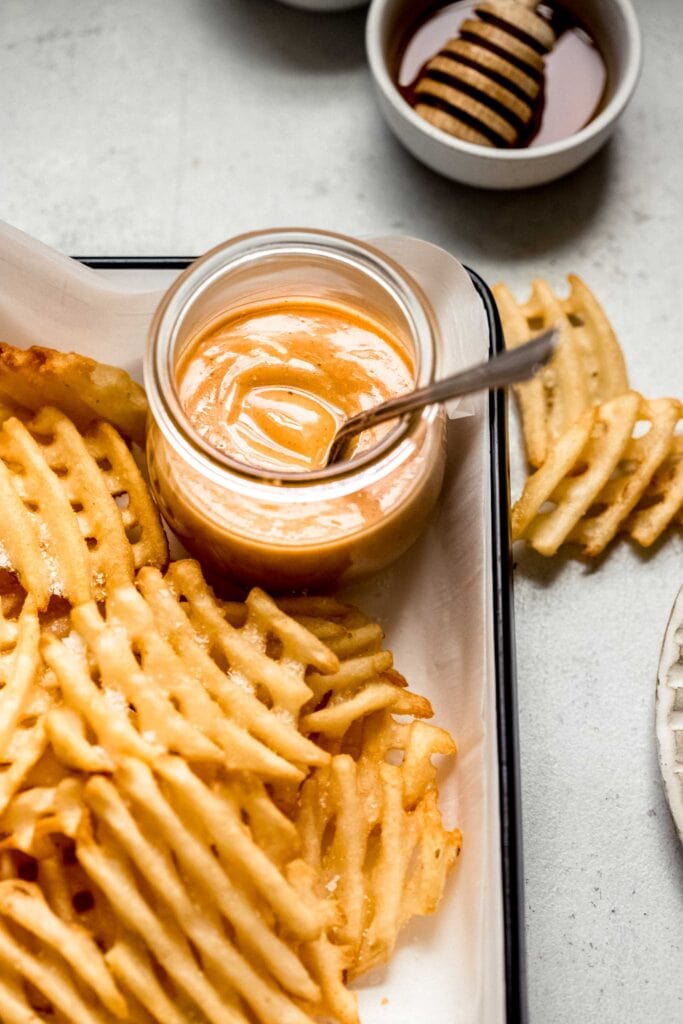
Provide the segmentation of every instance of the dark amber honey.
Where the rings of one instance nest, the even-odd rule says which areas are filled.
[[[568,11],[557,3],[540,3],[538,10],[550,23],[557,37],[553,48],[545,57],[545,70],[534,118],[528,129],[515,145],[536,147],[573,135],[593,119],[603,106],[607,85],[607,69],[597,44],[587,29]],[[473,18],[477,0],[457,0],[457,2],[428,7],[412,25],[407,24],[401,34],[396,63],[397,84],[404,98],[414,106],[416,84],[425,72],[426,65],[444,46],[448,40],[458,35],[460,27],[466,18]],[[446,103],[444,109],[453,114]]]

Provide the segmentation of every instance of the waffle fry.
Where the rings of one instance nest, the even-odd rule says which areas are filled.
[[[676,435],[673,439],[666,456],[648,484],[633,512],[627,521],[624,528],[631,538],[646,548],[651,546],[669,525],[673,523],[683,526],[683,435]]]
[[[438,812],[434,755],[452,755],[456,749],[448,734],[421,721],[397,722],[387,708],[351,716],[338,735],[317,734],[325,750],[299,734],[306,717],[341,697],[347,707],[379,685],[406,695],[405,681],[395,672],[379,626],[356,609],[330,598],[286,598],[277,605],[257,590],[243,603],[218,601],[193,562],[172,565],[166,577],[150,566],[139,573],[137,585],[114,588],[101,608],[91,601],[72,610],[69,634],[61,638],[44,626],[41,639],[35,605],[28,599],[18,619],[0,619],[0,664],[12,702],[0,703],[0,724],[13,708],[32,709],[33,691],[43,694],[40,753],[18,779],[0,819],[0,920],[0,963],[15,965],[0,984],[0,1010],[10,1021],[41,1013],[85,1024],[125,1017],[134,1024],[215,1021],[311,1024],[323,1014],[343,1024],[358,1024],[357,1003],[346,981],[389,957],[400,928],[412,915],[434,911],[461,843],[458,832],[445,832]],[[249,727],[270,717],[316,757],[296,761],[292,781],[310,771],[293,822],[253,771],[249,746],[220,742],[220,722],[235,726],[246,711]]]
[[[103,1008],[90,1006],[85,1002],[74,979],[57,957],[48,957],[34,953],[31,949],[22,945],[5,925],[0,924],[0,959],[3,969],[15,970],[39,992],[47,998],[52,1006],[62,1013],[66,1019],[74,1024],[109,1024],[110,1018]]]
[[[20,787],[47,747],[44,715],[51,703],[48,693],[40,684],[39,631],[38,619],[33,599],[29,596],[20,615],[11,651],[4,651],[0,664],[0,679],[3,684],[0,695],[0,814]]]
[[[588,410],[555,445],[545,464],[528,480],[521,497],[512,510],[513,539],[525,538],[540,554],[553,555],[565,541],[581,543],[585,555],[598,556],[621,529],[630,532],[648,510],[635,511],[631,519],[628,518],[652,486],[656,500],[650,507],[657,511],[647,518],[652,523],[656,514],[662,530],[674,516],[679,505],[678,495],[675,494],[677,468],[675,453],[678,439],[673,434],[683,413],[681,403],[673,399],[645,400],[632,391],[593,410]],[[633,436],[637,422],[649,428],[640,436]],[[673,500],[661,492],[665,477]],[[645,534],[645,539],[654,538],[652,530]],[[544,510],[546,502],[554,507]],[[666,466],[655,480],[661,466]],[[671,464],[676,468],[671,476]]]
[[[35,412],[44,406],[55,406],[73,421],[80,430],[84,430],[95,421],[105,419],[128,438],[144,446],[147,403],[143,389],[123,370],[100,363],[83,356],[39,347],[24,350],[0,342],[0,400],[10,407],[18,405]]]
[[[561,342],[555,355],[548,365],[532,380],[514,387],[520,410],[527,458],[533,469],[542,466],[557,441],[587,410],[624,394],[629,388],[624,358],[613,330],[598,301],[583,281],[575,275],[568,275],[570,291],[566,299],[558,298],[545,280],[537,279],[532,284],[531,296],[526,303],[518,303],[504,283],[496,285],[493,290],[501,317],[507,348],[514,348],[556,324],[561,332]]]
[[[203,577],[197,563],[185,561],[172,564],[165,578],[153,569],[144,570],[138,576],[138,586],[152,612],[156,629],[185,665],[189,673],[199,677],[210,696],[222,710],[240,747],[249,746],[261,759],[260,773],[295,780],[303,778],[299,765],[323,764],[329,756],[298,731],[293,713],[312,693],[303,680],[307,664],[338,666],[338,660],[313,636],[300,629],[294,647],[287,640],[293,621],[274,646],[274,659],[267,655],[268,630],[265,626],[261,607],[256,619],[247,620],[249,605],[242,609],[244,625],[240,630],[230,624]],[[277,615],[274,628],[283,628]]]
[[[168,562],[168,545],[159,514],[146,484],[122,438],[108,422],[100,421],[90,427],[84,435],[85,445],[92,459],[96,462],[110,493],[118,507],[127,539],[132,549],[135,570],[147,565],[162,567]]]
[[[165,536],[145,484],[125,443],[110,423],[95,422],[101,399],[126,436],[140,439],[142,427],[114,401],[123,379],[104,372],[101,395],[88,392],[100,379],[91,367],[50,353],[16,356],[0,347],[0,499],[5,499],[0,549],[0,1018],[11,1023],[52,1019],[58,1024],[150,1024],[254,1024],[310,1024],[322,1018],[358,1024],[357,1001],[346,980],[389,955],[398,929],[409,916],[434,909],[459,839],[443,830],[437,807],[433,754],[455,751],[448,735],[420,721],[396,723],[389,711],[425,718],[433,712],[428,701],[410,692],[383,645],[382,629],[357,610],[328,597],[275,600],[256,588],[241,602],[222,602],[213,594],[196,562],[182,561],[168,567]],[[379,829],[380,853],[367,873],[368,932],[358,934],[356,906],[338,897],[328,876],[303,860],[299,784],[321,786],[351,765],[353,805],[367,855]],[[343,942],[349,906],[357,945]],[[16,391],[6,397],[9,378],[18,380]],[[401,766],[385,761],[400,749]]]
[[[448,873],[459,853],[461,834],[444,831],[436,802],[435,776],[431,758],[434,753],[454,754],[453,742],[440,729],[427,741],[428,726],[417,722],[422,735],[406,730],[385,711],[363,722],[364,735],[357,760],[345,753],[335,755],[330,765],[316,770],[303,786],[297,823],[302,839],[305,859],[336,894],[343,911],[343,922],[330,930],[334,943],[352,951],[351,977],[388,960],[401,927],[414,915],[433,913],[441,898]],[[401,765],[387,763],[388,752],[401,749],[405,757]]]
[[[293,598],[280,601],[280,606],[291,614],[311,632],[324,641],[339,659],[339,669],[335,672],[322,673],[312,670],[307,673],[306,682],[314,693],[299,724],[303,732],[316,737],[319,743],[332,752],[339,750],[339,743],[356,722],[383,709],[420,718],[431,717],[433,711],[427,699],[408,690],[404,677],[394,670],[392,654],[382,648],[383,633],[379,624],[373,622],[353,607],[329,598]]]
[[[303,779],[301,765],[319,765],[329,758],[322,747],[334,746],[358,720],[383,708],[424,718],[433,713],[429,702],[408,690],[402,676],[393,670],[391,653],[381,649],[382,631],[343,605],[336,622],[327,622],[328,648],[315,633],[283,612],[262,592],[254,589],[241,609],[233,604],[230,614],[243,625],[233,626],[203,579],[196,562],[174,562],[165,578],[152,567],[140,572],[137,587],[116,588],[106,602],[106,621],[93,603],[80,606],[72,615],[72,635],[61,641],[48,634],[43,639],[43,654],[60,685],[65,703],[77,718],[59,712],[48,717],[48,729],[63,745],[61,757],[73,766],[98,763],[102,771],[109,755],[130,754],[151,761],[161,752],[177,751],[191,761],[219,761],[227,767],[291,781]],[[84,742],[81,719],[96,733],[98,750]]]
[[[675,428],[683,412],[683,407],[677,400],[664,398],[650,401],[641,399],[638,411],[638,422],[648,426],[648,432],[641,436],[630,438],[624,447],[616,471],[598,495],[588,513],[572,532],[571,539],[581,544],[586,554],[591,556],[600,554],[614,537],[629,514],[642,496],[648,484],[670,449]]]
[[[194,561],[167,564],[167,544],[155,507],[124,437],[143,438],[144,399],[123,373],[43,349],[22,353],[0,346],[0,497],[5,514],[0,529],[0,1016],[9,1022],[172,1024],[310,1024],[322,1018],[358,1024],[357,1001],[346,980],[389,954],[399,927],[410,915],[434,909],[459,840],[440,824],[432,756],[455,751],[448,734],[418,721],[397,723],[390,711],[425,718],[433,713],[428,701],[410,692],[383,644],[382,628],[355,609],[329,597],[274,600],[255,588],[243,602],[223,602],[214,595]],[[303,854],[299,787],[321,787],[347,767],[356,784],[350,788],[366,854],[374,847],[373,829],[381,833],[378,856],[367,870],[368,932],[358,933],[358,910]],[[353,925],[356,946],[340,940]],[[399,749],[401,766],[386,762]]]
[[[59,800],[57,792],[26,793],[23,802],[33,804],[34,819],[50,830],[48,846],[59,829],[70,836],[74,847],[62,846],[64,857],[41,853],[36,885],[13,879],[0,884],[0,913],[28,930],[41,945],[40,960],[51,964],[57,950],[72,970],[40,973],[38,964],[23,954],[34,949],[8,949],[22,974],[47,997],[49,1011],[60,1007],[68,1020],[86,1020],[66,983],[72,976],[88,983],[116,1017],[115,992],[128,1003],[130,1020],[187,1021],[196,1021],[198,1009],[215,1022],[285,1021],[289,1024],[312,1024],[314,1018],[299,1008],[300,1001],[318,1009],[322,993],[297,951],[302,937],[313,942],[335,915],[328,900],[313,898],[310,876],[305,900],[287,877],[297,873],[298,840],[292,824],[283,820],[273,831],[293,834],[296,846],[276,842],[280,855],[266,856],[243,821],[244,810],[255,806],[251,786],[221,787],[221,794],[206,787],[179,758],[169,758],[159,765],[174,784],[170,787],[145,764],[130,758],[122,762],[112,782],[97,774],[84,786],[79,780],[68,780],[69,797]],[[158,999],[157,962],[164,967],[166,998]],[[96,958],[89,954],[88,942],[98,950]],[[271,822],[282,816],[272,807]],[[17,808],[16,816],[27,821],[27,815]],[[94,1007],[92,1021],[101,1019]],[[269,800],[262,788],[257,796]],[[200,959],[190,952],[190,941]]]
[[[211,854],[209,845],[193,844],[196,851],[203,851],[202,863],[216,865],[212,875],[219,885],[219,902],[182,843],[183,838],[192,838],[191,833],[177,827],[182,823],[173,813],[141,764],[139,772],[127,763],[132,782],[143,782],[145,794],[153,799],[153,833],[142,824],[142,816],[133,817],[112,783],[99,776],[93,777],[84,790],[87,804],[116,840],[118,849],[125,852],[154,895],[154,902],[168,907],[186,939],[193,943],[208,968],[215,972],[219,983],[238,994],[265,1024],[274,1019],[297,1023],[307,1019],[277,985],[255,970],[238,948],[244,943],[270,966],[266,959],[276,957],[276,969],[283,958],[297,976],[289,982],[316,999],[318,993],[315,986],[297,959],[264,924],[256,937],[250,930],[260,919],[255,908],[246,921],[242,915],[250,905],[244,898],[234,907],[231,897],[237,893]],[[171,851],[186,872],[189,868],[194,885],[191,896],[173,864]],[[236,943],[231,942],[220,922],[219,913],[225,911],[226,904],[230,911],[230,922],[236,933]],[[197,988],[205,1004],[202,1008],[205,1012],[214,1004]],[[260,849],[252,843],[252,857],[259,857]],[[81,844],[77,839],[77,854],[81,860]],[[140,937],[149,940],[137,925]],[[158,831],[160,823],[166,823],[163,832]],[[155,912],[147,902],[148,915]],[[296,924],[295,919],[289,918],[287,923]],[[236,1021],[247,1016],[235,1015]],[[218,1014],[213,1019],[227,1019]],[[141,794],[134,788],[137,799]]]
[[[121,985],[136,997],[142,1007],[146,1007],[151,1019],[168,1024],[193,1024],[195,1016],[180,1010],[177,999],[172,1000],[163,986],[153,968],[151,960],[143,943],[133,936],[118,940],[105,955],[105,960],[113,975]]]
[[[62,595],[74,605],[103,595],[107,588],[132,580],[136,568],[147,563],[162,565],[167,561],[167,547],[160,520],[134,460],[123,441],[108,424],[96,424],[84,439],[70,420],[55,409],[45,407],[26,423],[15,417],[7,419],[0,430],[0,497],[4,502],[5,515],[0,526],[0,540],[8,566],[14,569],[25,589],[33,594],[40,610],[47,608],[51,595]]]
[[[44,949],[61,956],[66,962],[80,981],[97,995],[102,1003],[116,1018],[123,1019],[128,1014],[125,1000],[114,984],[100,951],[88,933],[74,925],[66,924],[49,908],[39,887],[34,884],[15,880],[0,881],[0,917],[19,926],[35,937]]]

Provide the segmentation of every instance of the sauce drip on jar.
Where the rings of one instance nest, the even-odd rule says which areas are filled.
[[[321,468],[338,426],[350,416],[414,387],[414,369],[410,356],[380,324],[340,304],[295,300],[254,306],[216,322],[189,343],[176,368],[176,382],[181,405],[193,428],[210,446],[252,466],[281,471],[303,471]],[[370,448],[389,427],[385,425],[359,435],[358,451]]]

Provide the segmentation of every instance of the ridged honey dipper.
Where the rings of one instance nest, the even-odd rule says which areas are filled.
[[[484,0],[473,9],[476,17],[468,18],[461,24],[459,36],[448,41],[440,52],[427,63],[415,88],[415,110],[425,119],[438,128],[465,141],[487,146],[515,147],[528,132],[541,97],[544,74],[544,55],[554,46],[555,34],[550,24],[536,12],[538,0]]]

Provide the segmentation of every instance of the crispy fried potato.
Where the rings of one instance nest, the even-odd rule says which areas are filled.
[[[286,1024],[304,1024],[307,1018],[274,982],[257,971],[229,939],[221,923],[218,910],[211,896],[199,888],[194,889],[191,896],[172,860],[171,850],[177,854],[180,846],[174,838],[172,848],[166,847],[167,832],[163,837],[155,830],[143,827],[144,815],[134,818],[112,783],[99,776],[95,776],[86,784],[85,797],[90,808],[103,823],[149,887],[154,898],[147,905],[151,914],[155,904],[167,906],[184,937],[194,945],[206,967],[214,974],[219,985],[238,994],[264,1024],[276,1019]],[[150,780],[142,767],[142,775],[133,776],[139,781]],[[315,987],[302,968],[302,973],[315,994]],[[164,804],[159,793],[156,797],[157,807]],[[240,924],[239,916],[232,923]],[[154,797],[153,784],[149,790]],[[217,1020],[229,1019],[227,1015]]]
[[[0,542],[7,567],[15,570],[25,589],[33,595],[41,611],[47,608],[51,595],[62,596],[75,605],[93,598],[102,599],[107,589],[132,580],[136,569],[145,564],[164,565],[169,554],[160,518],[132,455],[110,424],[98,423],[84,437],[60,411],[45,406],[29,421],[10,416],[0,428],[0,495],[5,513],[0,524]]]
[[[34,412],[47,405],[57,407],[83,431],[96,420],[107,420],[127,438],[144,445],[147,403],[143,389],[123,370],[100,363],[75,353],[65,353],[35,346],[26,350],[0,342],[0,398],[7,400],[12,406],[19,405]]]
[[[587,410],[621,395],[629,389],[624,357],[613,330],[598,301],[584,282],[575,275],[568,275],[570,291],[566,299],[558,298],[545,280],[537,279],[532,283],[532,294],[526,303],[518,303],[505,284],[498,284],[493,289],[504,329],[506,347],[514,348],[552,326],[557,326],[561,334],[561,343],[549,364],[531,380],[514,387],[519,404],[527,458],[533,469],[542,466],[557,441]]]
[[[671,447],[674,429],[683,412],[683,405],[674,399],[661,398],[649,401],[641,399],[638,413],[638,424],[648,425],[647,432],[640,436],[630,438],[625,445],[615,472],[594,500],[591,507],[571,533],[570,539],[581,544],[586,554],[590,556],[599,555],[614,537],[624,521],[640,499]]]
[[[60,955],[68,964],[77,978],[94,992],[115,1017],[123,1020],[127,1015],[126,1002],[114,983],[99,949],[88,933],[77,926],[66,924],[50,910],[39,887],[34,884],[21,881],[9,880],[0,883],[0,916],[22,927],[39,941],[44,949]]]
[[[674,518],[683,505],[683,449],[674,433],[683,413],[683,406],[675,399],[645,400],[632,391],[586,412],[555,444],[543,466],[527,480],[522,494],[512,510],[512,535],[515,540],[525,538],[540,554],[553,555],[565,541],[580,544],[587,556],[599,556],[620,530],[626,532],[646,546],[654,541]]]
[[[39,649],[40,635],[35,603],[32,597],[27,597],[21,613],[11,650],[0,661],[0,679],[4,685],[0,690],[0,814],[4,810],[12,797],[21,787],[32,769],[46,749],[47,741],[44,717],[52,703],[49,693],[41,684],[39,677],[41,668]]]
[[[302,838],[304,857],[338,899],[344,916],[329,932],[331,942],[352,952],[349,974],[357,975],[389,959],[402,926],[415,914],[433,913],[441,898],[446,878],[460,851],[461,833],[444,830],[436,798],[436,774],[430,758],[437,753],[454,754],[454,745],[446,733],[437,729],[428,737],[431,727],[418,722],[419,735],[384,711],[365,721],[357,760],[345,753],[335,755],[330,765],[317,769],[303,786],[297,824]],[[404,755],[400,765],[389,763],[386,756],[399,750]]]
[[[346,980],[390,956],[400,927],[411,915],[435,910],[459,845],[459,834],[444,831],[437,805],[434,754],[452,754],[456,748],[447,733],[416,720],[398,723],[389,712],[430,716],[430,702],[410,692],[383,645],[382,629],[356,609],[329,598],[273,599],[254,589],[243,603],[218,601],[194,562],[174,563],[166,574],[148,565],[129,583],[135,551],[120,568],[123,582],[107,586],[105,601],[95,602],[92,588],[69,615],[66,601],[39,613],[34,593],[0,605],[0,745],[5,766],[0,781],[0,1016],[10,1022],[52,1019],[70,1024],[103,1024],[123,1018],[134,1024],[193,1024],[200,1018],[214,1024],[312,1024],[323,1016],[343,1024],[358,1024],[357,1002]],[[23,444],[54,475],[71,511],[108,536],[109,528],[96,509],[72,509],[91,472],[77,468],[65,486],[58,470],[85,441],[72,423],[51,409],[28,421],[14,420]],[[95,503],[116,493],[118,484],[92,477],[89,495]],[[102,474],[116,473],[115,460],[91,447],[86,450]],[[321,842],[328,825],[336,832],[329,853]],[[335,856],[344,860],[344,882],[334,875]],[[297,784],[307,776],[300,804]],[[399,752],[401,765],[387,763]]]
[[[673,438],[668,452],[644,490],[633,512],[624,526],[625,531],[636,541],[644,547],[649,547],[658,539],[666,528],[674,521],[683,526],[683,435],[678,435]]]
[[[551,556],[565,540],[580,544],[588,557],[601,554],[619,531],[646,547],[654,543],[670,523],[683,523],[683,442],[676,432],[683,410],[680,401],[670,398],[640,401],[637,418],[648,429],[638,434],[626,429],[636,393],[629,392],[623,355],[612,329],[595,297],[580,278],[569,274],[570,295],[562,301],[541,278],[534,281],[529,301],[518,304],[504,283],[493,288],[509,349],[553,324],[559,325],[563,339],[553,360],[531,380],[516,387],[528,462],[537,471],[530,477],[512,511],[512,539],[525,538],[540,553]],[[609,430],[603,421],[606,415],[612,420]]]
[[[241,603],[217,599],[194,561],[169,565],[166,537],[147,486],[123,437],[142,442],[146,404],[142,393],[123,372],[49,350],[22,352],[0,345],[0,632],[0,1018],[11,1024],[109,1024],[120,1019],[135,1024],[312,1024],[322,1018],[358,1024],[357,1002],[346,979],[387,958],[407,918],[436,909],[460,836],[444,830],[437,805],[435,757],[456,750],[448,734],[417,720],[433,713],[429,701],[410,691],[384,646],[382,628],[357,609],[329,597],[273,599],[257,588]],[[328,826],[333,836],[329,852],[323,839]],[[390,711],[413,717],[398,723]]]
[[[556,459],[552,454],[546,463],[528,481],[520,502],[524,509],[524,516],[516,517],[529,524],[524,528],[523,535],[536,550],[545,555],[553,555],[568,538],[570,533],[608,482],[632,433],[637,417],[641,399],[637,394],[630,392],[598,408],[591,421],[591,412],[585,413],[585,419],[571,429],[571,444],[558,446]],[[591,426],[585,444],[576,451],[574,435],[582,440],[587,423]],[[552,504],[551,510],[544,511],[543,506],[548,502]]]

